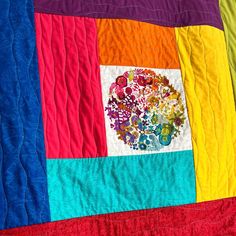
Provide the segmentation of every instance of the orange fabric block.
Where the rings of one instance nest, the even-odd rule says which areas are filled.
[[[175,69],[180,68],[177,51],[174,28],[159,26],[147,23],[130,20],[120,19],[96,19],[97,24],[99,47],[99,52],[100,64],[104,65],[135,66],[153,68]]]

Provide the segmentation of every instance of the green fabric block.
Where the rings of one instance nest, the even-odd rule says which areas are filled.
[[[220,0],[220,8],[221,14],[223,21],[225,36],[226,40],[227,50],[229,62],[233,88],[234,93],[235,105],[236,103],[236,1],[234,0]]]

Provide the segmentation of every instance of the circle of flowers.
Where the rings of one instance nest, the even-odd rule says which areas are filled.
[[[160,150],[162,147],[170,145],[172,140],[179,135],[185,121],[184,108],[181,97],[181,95],[170,83],[166,76],[158,74],[151,70],[145,69],[137,69],[133,70],[127,71],[122,75],[118,76],[115,81],[110,85],[109,98],[108,103],[105,109],[110,120],[110,127],[116,131],[118,138],[135,150],[150,150],[148,151]]]

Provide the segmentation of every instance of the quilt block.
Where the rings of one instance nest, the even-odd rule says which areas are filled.
[[[235,219],[236,173],[236,131],[234,58],[232,42],[234,35],[232,29],[233,21],[228,19],[227,2],[209,1],[138,1],[128,0],[124,1],[40,0],[2,0],[0,4],[1,51],[0,56],[0,136],[0,230],[0,235],[63,235],[97,235],[219,235],[228,235],[236,233]]]

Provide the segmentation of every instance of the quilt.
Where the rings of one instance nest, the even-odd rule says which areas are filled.
[[[105,235],[138,235],[142,236],[163,235],[236,235],[236,63],[236,2],[229,0],[177,0],[1,0],[0,5],[0,236],[16,236]]]

